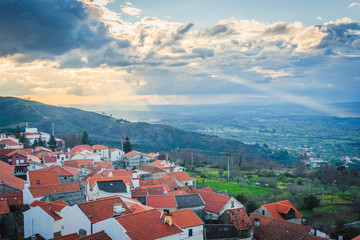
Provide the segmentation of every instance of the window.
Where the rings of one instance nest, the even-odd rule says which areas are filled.
[[[36,180],[36,184],[40,184],[40,180]]]
[[[185,186],[188,186],[188,182],[185,182]]]
[[[231,201],[231,208],[234,208],[234,201]]]
[[[193,236],[193,229],[189,229],[188,231],[188,235],[189,237]]]
[[[24,163],[24,160],[20,160],[20,163]]]
[[[262,210],[262,215],[265,215],[265,210]]]

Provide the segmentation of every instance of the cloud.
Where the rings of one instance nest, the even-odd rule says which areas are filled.
[[[122,12],[131,16],[140,16],[142,14],[142,10],[134,7],[132,6],[134,5],[128,2],[125,3],[129,4],[122,7]]]
[[[356,6],[360,6],[360,3],[358,2],[354,2],[352,3],[347,7],[350,8]]]
[[[266,77],[268,77],[274,79],[282,77],[288,77],[292,76],[292,74],[284,71],[285,70],[272,70],[264,69],[260,67],[254,67],[246,71],[253,71],[257,73],[259,73]]]

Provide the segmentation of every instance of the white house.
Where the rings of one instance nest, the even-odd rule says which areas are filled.
[[[143,153],[134,150],[130,152],[129,152],[124,155],[125,159],[124,158],[125,164],[127,169],[139,168],[140,166],[147,165],[148,165],[156,160],[155,159]]]
[[[181,233],[180,238],[181,239],[200,240],[204,239],[204,224],[202,220],[190,209],[184,209],[180,210],[173,211],[169,212],[172,214],[172,219],[175,224],[182,229],[183,233]]]
[[[181,171],[177,172],[173,172],[167,173],[167,175],[174,178],[179,187],[187,186],[191,186],[196,188],[196,179],[192,178],[184,171]]]
[[[110,157],[111,161],[118,161],[122,160],[124,153],[122,150],[116,148],[114,149],[110,149]]]
[[[130,191],[133,186],[131,179],[128,175],[123,177],[110,177],[96,178],[92,178],[88,179],[86,189],[86,194],[90,200],[102,198],[117,195],[119,195],[127,197],[131,197],[131,193]]]
[[[92,146],[93,148],[95,153],[99,155],[101,160],[104,161],[110,161],[110,151],[109,147],[108,147],[104,145],[94,145]]]
[[[62,214],[63,216],[62,210],[68,205],[61,200],[53,202],[49,203],[49,202],[36,201],[30,205],[30,209],[24,213],[24,238],[28,238],[35,234],[39,234],[46,239],[53,238],[55,234],[59,234],[64,225]]]

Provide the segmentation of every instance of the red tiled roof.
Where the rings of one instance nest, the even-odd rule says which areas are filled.
[[[135,198],[144,197],[148,195],[148,193],[147,189],[135,189],[131,190],[131,198]]]
[[[147,206],[153,207],[156,208],[176,208],[177,206],[176,200],[174,195],[154,195],[150,196],[146,196],[146,202]]]
[[[360,235],[356,237],[350,240],[360,240]]]
[[[22,205],[23,203],[23,193],[21,192],[11,192],[9,193],[1,193],[0,196],[0,200],[7,200],[9,206],[18,205]]]
[[[95,183],[95,182],[104,181],[105,181],[122,180],[125,184],[126,186],[129,183],[132,188],[133,186],[132,182],[130,178],[131,177],[125,176],[121,176],[123,177],[108,177],[96,178],[92,178],[88,179],[89,184],[91,191],[92,189],[92,188]]]
[[[9,146],[19,146],[23,145],[22,143],[18,143],[12,140],[8,139],[3,139],[5,140],[0,140],[0,145],[5,144]]]
[[[188,193],[184,190],[172,190],[174,191],[169,191],[168,194],[175,195],[186,195],[190,194]]]
[[[164,187],[151,187],[149,188],[148,189],[148,195],[163,195],[166,190],[165,191]]]
[[[220,194],[215,193],[207,189],[192,189],[193,193],[199,193],[201,197],[205,203],[205,210],[211,212],[216,213],[218,214],[225,205],[231,198],[228,196],[227,196]]]
[[[300,240],[304,238],[310,231],[312,227],[294,223],[287,221],[273,218],[255,214],[251,214],[250,217],[251,222],[254,223],[255,218],[259,219],[259,227],[253,227],[254,238],[261,240],[270,239],[290,239],[290,234],[289,230],[291,229],[292,233],[292,240]]]
[[[69,183],[57,184],[51,185],[39,186],[35,186],[29,187],[29,189],[34,198],[35,197],[41,197],[46,195],[47,194],[52,193],[69,192],[74,191],[78,191],[80,190],[79,185],[77,182],[73,182]]]
[[[70,151],[71,154],[75,153],[79,153],[85,150],[92,152],[95,150],[90,146],[88,145],[78,145],[76,146],[70,150]]]
[[[27,152],[22,150],[23,149],[17,149],[15,150],[14,150],[11,152],[5,155],[9,157],[10,157],[16,154],[21,155],[25,157],[27,157],[28,153]]]
[[[124,155],[124,157],[129,158],[137,155],[140,154],[141,154],[145,156],[147,155],[143,153],[135,150],[133,150],[129,152]]]
[[[179,166],[175,165],[174,166],[164,167],[162,168],[163,170],[168,169],[174,169]]]
[[[156,160],[156,161],[148,165],[152,166],[162,169],[163,167],[169,164],[170,163],[168,163],[165,161],[160,160]]]
[[[34,202],[30,204],[30,207],[34,207],[38,206],[42,209],[52,217],[55,219],[53,220],[59,220],[63,218],[56,213],[59,212],[65,207],[68,206],[66,203],[61,200],[59,201],[51,202],[47,202],[35,200]]]
[[[44,163],[56,163],[57,161],[57,160],[56,156],[48,157],[49,156],[44,156],[43,159],[44,159]]]
[[[132,171],[130,170],[118,169],[116,170],[105,170],[101,173],[104,177],[108,177],[110,173],[111,172],[113,176],[113,177],[120,176],[132,176]]]
[[[57,175],[60,176],[69,176],[71,177],[77,174],[80,170],[79,168],[75,168],[66,166],[62,167],[58,166],[53,166],[51,167],[45,168],[37,170],[38,171],[53,171],[57,172]]]
[[[148,156],[150,157],[154,157],[160,154],[156,153],[149,153]]]
[[[104,230],[90,235],[89,235],[79,238],[79,240],[111,240],[111,239],[104,231]]]
[[[9,214],[10,214],[10,209],[9,209],[7,200],[0,200],[0,215]]]
[[[274,218],[278,219],[285,220],[281,215],[280,213],[287,214],[290,209],[293,209],[295,212],[295,218],[299,218],[304,216],[293,206],[289,200],[285,200],[283,201],[277,202],[264,205],[264,206],[270,213],[273,217]]]
[[[20,190],[23,190],[24,188],[24,184],[25,180],[24,180],[12,175],[14,172],[15,167],[9,164],[2,161],[0,161],[0,184],[2,183]]]
[[[332,239],[320,237],[308,234],[301,240],[334,240],[336,239]],[[350,240],[360,240],[360,235],[358,239],[355,238]]]
[[[122,204],[123,208],[125,208],[125,214],[127,214],[132,213],[131,212],[127,207],[125,203],[118,197],[120,196],[112,196],[110,197],[100,198],[100,199],[93,201],[78,204],[78,206],[89,219],[92,223],[96,223],[109,218],[113,217],[114,213],[114,205],[118,204]]]
[[[193,227],[194,226],[202,225],[204,224],[202,220],[190,209],[183,209],[181,210],[172,211],[170,212],[173,216],[172,217],[174,223],[181,228]]]
[[[77,240],[79,237],[80,236],[76,233],[73,233],[69,234],[62,236],[57,237],[49,239],[50,240]]]
[[[147,189],[151,188],[162,187],[168,192],[170,191],[170,189],[167,184],[160,184],[156,185],[152,185],[146,186],[142,186],[141,189]]]
[[[101,169],[105,169],[110,170],[108,169],[113,169],[113,165],[112,165],[111,161],[103,161],[101,162],[94,162],[94,167],[96,167],[98,171]]]
[[[152,207],[147,206],[140,204],[136,203],[126,202],[126,204],[130,209],[132,212],[133,213],[145,211],[153,209]]]
[[[148,165],[144,165],[140,167],[135,170],[140,170],[145,172],[154,173],[165,173],[165,171],[164,171],[159,168],[152,166]]]
[[[95,150],[108,149],[110,148],[104,145],[94,145],[91,147]]]
[[[28,171],[29,179],[28,179],[30,182],[30,186],[49,185],[58,184],[60,183],[58,177],[57,172],[53,171],[43,171],[37,170],[39,171]]]
[[[82,182],[84,186],[86,186],[88,179],[93,178],[100,178],[102,177],[99,173],[95,172],[90,172],[90,173],[85,176],[85,177],[81,179],[81,183]]]
[[[183,231],[174,224],[171,226],[163,222],[163,221],[160,217],[161,213],[156,209],[135,213],[128,215],[117,217],[115,217],[115,220],[126,229],[126,233],[130,239],[135,240],[149,240],[162,238],[176,234],[180,233]]]
[[[53,153],[52,150],[44,147],[39,146],[35,148],[35,152],[45,151],[48,152]]]
[[[83,166],[89,166],[93,165],[93,159],[80,159],[76,160],[70,160],[64,161],[64,166],[74,167],[79,168]]]
[[[226,213],[229,217],[230,223],[234,224],[235,228],[239,231],[252,229],[252,225],[250,220],[244,208],[239,208],[235,209],[229,209],[225,211],[225,215]]]
[[[182,171],[178,171],[180,172],[175,172],[167,173],[167,175],[176,179],[177,180],[182,182],[187,181],[192,181],[196,179],[190,177],[187,173],[188,172]]]
[[[166,175],[165,175],[161,177],[160,178],[147,180],[142,180],[140,181],[140,185],[141,187],[146,186],[156,185],[165,184],[171,189],[179,188],[174,178],[170,177]]]
[[[115,148],[114,149],[110,149],[111,153],[112,152],[118,151],[123,152],[122,150]]]

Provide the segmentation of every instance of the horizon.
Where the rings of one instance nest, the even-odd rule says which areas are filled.
[[[336,107],[328,108],[329,103],[350,102],[360,102],[360,34],[359,1],[318,1],[309,7],[308,1],[300,2],[279,1],[270,3],[264,0],[252,1],[232,1],[225,3],[218,1],[175,2],[155,1],[115,1],[100,0],[92,1],[58,0],[50,4],[43,1],[22,2],[18,4],[5,0],[0,3],[0,25],[6,38],[0,39],[0,96],[27,98],[47,104],[88,108],[130,106],[145,109],[150,106],[159,105],[174,106],[224,104],[261,104],[292,103],[329,114],[339,111]]]

